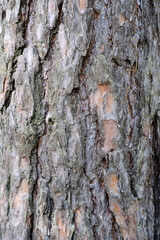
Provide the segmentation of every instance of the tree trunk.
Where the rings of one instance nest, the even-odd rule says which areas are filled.
[[[41,240],[113,240],[119,239],[132,240],[160,240],[160,102],[160,60],[159,55],[160,9],[159,0],[97,0],[93,1],[85,0],[0,0],[1,17],[0,22],[0,176],[0,239],[5,240],[13,239],[18,240],[36,239]]]

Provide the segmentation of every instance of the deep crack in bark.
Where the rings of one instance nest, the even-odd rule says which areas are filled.
[[[160,239],[160,115],[159,117],[157,113],[156,114],[153,121],[153,151],[154,169],[154,192],[153,196],[154,196],[155,216],[154,235],[154,240]]]

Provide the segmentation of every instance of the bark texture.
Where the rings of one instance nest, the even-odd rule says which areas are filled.
[[[0,0],[0,239],[5,240],[13,239],[18,240],[36,239],[41,240],[99,240],[156,240],[160,239],[160,59],[160,44],[159,40],[160,24],[160,7],[159,0],[9,0]]]

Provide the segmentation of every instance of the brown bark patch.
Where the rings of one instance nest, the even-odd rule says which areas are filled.
[[[109,191],[114,193],[116,196],[118,193],[118,178],[116,174],[115,173],[111,173],[107,175],[106,181]]]
[[[101,52],[104,52],[104,45],[101,45],[99,48]]]
[[[102,85],[98,84],[98,86],[96,87],[98,87],[97,91],[93,94],[91,95],[90,100],[91,106],[92,108],[96,106],[97,108],[97,112],[99,117],[102,117],[103,109],[103,105],[104,97],[107,92],[107,86],[106,84]]]
[[[88,4],[88,0],[79,0],[78,3],[81,14],[82,13],[86,10]]]
[[[134,215],[130,215],[132,216],[129,216],[129,235],[131,240],[137,240],[137,223],[135,219]]]
[[[113,114],[114,100],[114,96],[111,91],[111,87],[110,84],[104,84],[102,85],[98,84],[98,88],[96,92],[93,94],[91,94],[90,99],[91,108],[97,107],[97,113],[99,118],[103,118],[104,119],[106,114]],[[104,138],[105,140],[103,150],[104,152],[108,152],[115,149],[114,138],[118,135],[117,122],[111,119],[109,120],[103,120],[104,130]],[[107,99],[106,98],[107,101],[106,106],[104,106],[104,102],[105,96]]]
[[[122,13],[121,15],[120,13],[119,18],[119,23],[121,27],[123,25],[125,21],[125,18]]]
[[[21,169],[23,169],[27,167],[27,163],[26,158],[22,158],[20,166]]]
[[[128,210],[129,227],[129,231],[130,239],[133,240],[137,240],[137,222],[134,215],[138,210],[138,205],[136,201],[134,201],[130,206]]]
[[[61,216],[58,216],[57,218],[57,222],[59,230],[59,240],[67,240],[68,239],[67,235],[68,237],[67,226],[64,220]]]
[[[49,1],[49,7],[51,12],[54,12],[55,8],[55,2],[53,1]]]
[[[111,93],[111,89],[110,85],[107,85],[107,100],[106,113],[111,113],[113,110],[114,99],[114,95]]]
[[[101,94],[99,95],[103,97],[107,90],[107,85],[106,84],[102,85],[98,84],[98,89],[100,93]]]
[[[151,129],[148,123],[146,118],[144,121],[143,131],[146,138],[147,137],[148,139],[149,135],[152,135],[153,133],[152,127]]]
[[[23,179],[17,195],[15,197],[13,204],[13,208],[19,208],[20,205],[23,201],[23,195],[28,195],[29,191],[29,188],[28,183],[26,179]]]
[[[105,85],[107,84],[102,85],[98,84],[98,88],[96,92],[95,93],[91,95],[90,99],[91,107],[97,106],[98,109],[97,110],[99,117],[103,116],[102,115],[103,102],[104,102],[105,95],[107,95],[107,102],[104,113],[107,113],[108,114],[113,112],[114,100],[114,96],[111,92],[111,88],[110,84]]]
[[[21,184],[19,193],[22,194],[28,194],[28,192],[29,188],[28,183],[26,179],[23,179]]]
[[[113,120],[105,120],[103,121],[104,123],[104,136],[105,140],[104,142],[103,151],[106,152],[113,151],[115,148],[114,138],[116,137],[118,133],[117,126],[116,122]]]
[[[110,197],[109,201],[110,203],[110,208],[112,212],[113,212],[116,219],[116,223],[117,222],[119,226],[124,239],[124,240],[129,239],[130,239],[129,236],[128,231],[128,227],[126,223],[123,211],[121,206],[119,202],[114,198]]]
[[[82,228],[82,223],[84,211],[84,207],[82,205],[80,208],[75,211],[75,225],[78,231],[80,231]]]

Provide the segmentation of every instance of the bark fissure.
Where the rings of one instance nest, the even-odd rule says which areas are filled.
[[[15,89],[15,80],[13,79],[10,80],[9,89],[8,88],[5,94],[5,100],[3,105],[1,109],[1,110],[2,115],[4,111],[6,111],[9,106],[11,101],[12,93]]]
[[[63,9],[62,11],[63,5],[63,1],[59,3],[58,8],[59,12],[58,14],[58,18],[57,18],[55,26],[51,29],[50,30],[50,34],[49,39],[50,37],[48,51],[45,56],[45,59],[43,60],[47,60],[52,59],[52,58],[54,54],[54,47],[58,32],[59,32],[59,27],[60,25],[63,21]]]
[[[154,169],[154,197],[155,215],[154,234],[154,238],[155,240],[160,238],[160,117],[156,114],[153,121],[153,151]]]

